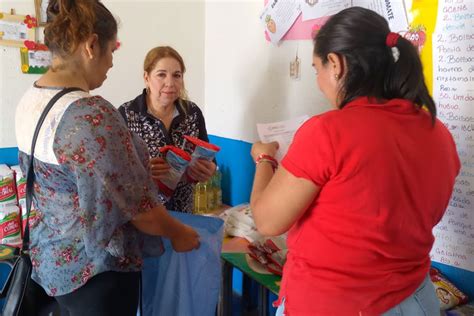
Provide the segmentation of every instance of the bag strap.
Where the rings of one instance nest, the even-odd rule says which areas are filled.
[[[41,115],[36,126],[33,136],[30,154],[29,167],[28,165],[26,184],[26,203],[27,215],[22,247],[21,251],[24,252],[28,251],[29,247],[29,217],[31,209],[33,190],[33,186],[35,178],[34,169],[34,155],[35,147],[38,135],[42,125],[47,115],[55,103],[64,95],[68,93],[82,89],[74,87],[69,88],[65,88],[58,92],[48,103]]]

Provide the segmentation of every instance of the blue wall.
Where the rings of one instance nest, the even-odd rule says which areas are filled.
[[[251,144],[246,142],[210,135],[209,138],[210,142],[220,147],[221,149],[218,153],[216,159],[222,174],[223,203],[233,206],[243,203],[248,203],[250,199],[250,196],[255,169],[255,165],[250,155]]]
[[[18,148],[14,147],[10,148],[0,148],[0,164],[6,164],[10,166],[13,165],[17,165],[18,163]]]

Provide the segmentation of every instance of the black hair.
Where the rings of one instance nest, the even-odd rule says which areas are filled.
[[[363,96],[373,97],[377,99],[388,99],[399,98],[411,100],[418,107],[426,106],[434,123],[436,116],[436,106],[428,90],[424,80],[422,64],[416,48],[411,42],[401,36],[397,40],[395,46],[399,51],[399,59],[395,60],[391,47],[387,46],[386,39],[390,31],[389,25],[385,19],[374,11],[359,7],[352,7],[341,11],[330,18],[317,34],[314,39],[314,55],[320,58],[324,66],[328,61],[328,53],[334,53],[344,58],[346,68],[340,92],[342,99],[338,108],[343,108],[347,103],[358,97]]]

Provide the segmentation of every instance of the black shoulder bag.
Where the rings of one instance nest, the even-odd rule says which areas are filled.
[[[48,113],[54,104],[64,95],[70,92],[80,90],[79,88],[65,88],[59,92],[50,100],[39,119],[33,137],[32,141],[29,165],[27,173],[26,194],[26,201],[27,217],[23,239],[22,247],[2,290],[0,297],[5,297],[4,305],[2,313],[3,316],[11,316],[26,315],[30,313],[25,310],[34,310],[38,311],[42,306],[24,306],[32,304],[27,301],[40,302],[37,298],[30,299],[28,296],[35,292],[28,288],[35,286],[31,278],[32,265],[29,254],[29,217],[32,203],[33,187],[35,177],[34,170],[34,153],[36,141],[41,127]],[[43,289],[43,295],[46,295]]]

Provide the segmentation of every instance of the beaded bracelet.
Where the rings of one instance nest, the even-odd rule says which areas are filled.
[[[271,164],[273,171],[274,171],[277,169],[278,165],[278,161],[273,157],[269,155],[265,154],[260,154],[255,160],[255,164],[258,164],[262,162],[267,162]]]

